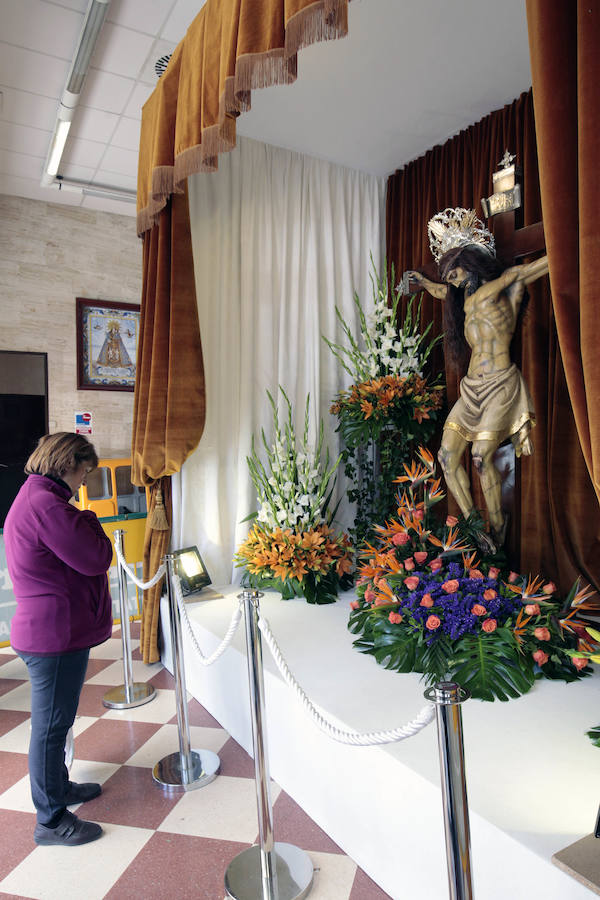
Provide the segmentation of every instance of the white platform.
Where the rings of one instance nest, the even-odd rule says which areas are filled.
[[[594,895],[551,863],[552,854],[593,831],[600,800],[600,753],[583,733],[598,722],[600,709],[600,679],[598,675],[572,685],[541,680],[526,696],[508,703],[469,701],[462,705],[476,900],[584,900]],[[379,747],[362,748],[335,743],[315,726],[284,683],[266,646],[264,652],[270,770],[273,779],[395,900],[441,900],[448,896],[447,874],[435,722],[411,739]],[[312,701],[338,725],[363,731],[392,729],[409,721],[425,705],[424,686],[417,675],[401,675],[386,670],[352,647],[353,637],[347,629],[349,594],[330,606],[310,606],[304,600],[281,601],[278,594],[267,593],[260,606],[293,673]],[[184,627],[184,651],[187,687],[234,738],[251,753],[251,733],[243,620],[230,649],[208,669],[200,664]],[[195,635],[205,655],[212,653],[227,629],[240,589],[220,586],[223,598],[186,604]],[[166,633],[163,663],[172,671],[169,637]],[[167,602],[163,597],[160,620],[168,626]]]

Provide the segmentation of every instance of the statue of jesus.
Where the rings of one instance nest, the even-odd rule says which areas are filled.
[[[474,509],[467,472],[462,464],[463,453],[470,443],[473,462],[479,475],[489,517],[492,540],[482,533],[480,542],[483,549],[493,552],[504,544],[508,521],[501,508],[501,477],[493,462],[494,452],[509,437],[518,456],[532,454],[530,431],[535,422],[533,403],[522,375],[510,357],[510,346],[516,327],[526,285],[548,273],[547,256],[530,263],[504,269],[495,257],[493,237],[473,211],[458,208],[445,210],[430,220],[428,228],[431,248],[443,283],[434,282],[417,271],[406,272],[405,278],[428,291],[432,296],[450,304],[445,344],[453,363],[457,365],[470,353],[467,374],[460,382],[460,396],[448,415],[438,456],[448,488],[466,519]]]

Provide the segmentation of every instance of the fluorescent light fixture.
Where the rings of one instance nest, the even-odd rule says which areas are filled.
[[[58,119],[46,169],[46,173],[51,176],[56,176],[71,125],[71,121],[67,121]]]
[[[91,0],[80,36],[75,56],[67,79],[66,90],[73,94],[79,94],[82,89],[84,80],[95,48],[95,44],[107,14],[110,0]]]
[[[57,113],[57,117],[42,179],[42,186],[53,185],[57,174],[75,109],[78,104],[82,88],[96,43],[110,4],[110,0],[90,0],[81,31]]]

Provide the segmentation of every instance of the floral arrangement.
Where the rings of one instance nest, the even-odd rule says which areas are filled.
[[[421,672],[428,684],[450,678],[481,700],[507,700],[528,692],[537,677],[574,681],[590,674],[589,659],[600,658],[600,636],[580,614],[597,614],[597,603],[592,601],[594,592],[577,584],[562,603],[553,583],[511,572],[505,573],[485,559],[479,559],[464,536],[469,532],[457,518],[448,515],[443,525],[437,524],[431,510],[443,496],[431,454],[421,447],[417,458],[396,481],[406,487],[397,495],[397,517],[376,528],[376,546],[368,545],[359,569],[358,600],[353,600],[349,628],[361,637],[354,642],[358,649],[371,654],[388,669]]]
[[[331,525],[336,510],[329,509],[334,486],[334,478],[340,458],[331,463],[328,449],[323,457],[324,429],[321,421],[316,446],[311,448],[309,438],[309,396],[306,403],[302,438],[298,440],[295,431],[292,406],[284,390],[279,388],[288,409],[285,424],[281,428],[276,404],[271,394],[267,392],[273,415],[274,443],[270,447],[262,430],[262,442],[267,462],[261,462],[253,438],[251,454],[247,459],[250,475],[255,486],[260,506],[249,518],[257,520],[235,555],[235,563],[246,568],[243,583],[251,587],[276,589],[284,599],[302,595],[311,603],[333,603],[340,587],[347,588],[351,586],[353,551],[348,534],[333,532]]]
[[[424,373],[430,355],[439,338],[429,339],[431,324],[420,334],[419,327],[421,305],[411,298],[403,321],[397,325],[401,295],[399,287],[390,289],[386,270],[382,276],[375,271],[372,277],[373,293],[373,314],[367,318],[357,293],[354,298],[360,324],[360,337],[356,339],[337,306],[336,313],[347,341],[347,347],[323,338],[354,383],[339,393],[330,410],[338,419],[338,428],[345,446],[343,454],[345,473],[351,484],[347,497],[358,505],[353,533],[357,545],[371,536],[372,524],[388,517],[393,512],[393,498],[388,489],[389,483],[410,457],[414,446],[427,441],[433,433],[436,420],[443,405],[444,389],[441,383],[429,380]],[[391,293],[391,306],[387,302]]]

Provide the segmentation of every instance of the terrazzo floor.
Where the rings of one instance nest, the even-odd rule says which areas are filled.
[[[108,642],[92,650],[74,728],[75,756],[70,774],[73,781],[97,781],[103,784],[103,794],[74,811],[82,817],[102,824],[105,834],[97,842],[73,848],[35,846],[33,839],[35,815],[30,795],[27,762],[31,694],[25,664],[8,648],[0,649],[0,898],[47,900],[89,900],[137,898],[152,900],[224,900],[224,874],[231,860],[242,850],[258,842],[253,760],[195,699],[188,700],[191,746],[218,752],[221,762],[220,775],[206,787],[182,794],[166,794],[154,782],[150,771],[158,760],[179,749],[173,677],[159,664],[143,665],[139,652],[139,625],[133,623],[133,681],[149,681],[158,693],[152,702],[130,710],[108,710],[101,701],[108,688],[123,683],[122,642],[118,627]],[[310,900],[390,900],[388,896],[273,782],[272,791],[275,840],[291,843],[307,851],[316,869]]]

